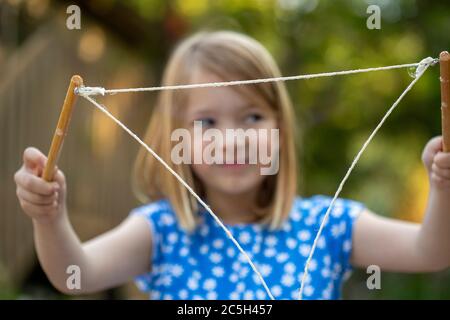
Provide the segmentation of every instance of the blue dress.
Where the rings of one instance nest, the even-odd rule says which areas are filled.
[[[201,223],[192,234],[186,233],[179,225],[174,211],[169,201],[164,199],[135,208],[130,214],[143,216],[149,224],[153,238],[152,271],[138,276],[135,280],[138,287],[149,294],[150,299],[173,299],[194,300],[199,299],[218,300],[259,300],[270,299],[257,275],[253,271],[245,258],[214,219],[203,207],[200,211]],[[328,196],[316,195],[308,198],[296,197],[289,215],[280,230],[272,231],[257,223],[249,224],[225,225],[247,253],[261,274],[275,299],[297,299],[305,263],[322,220],[332,199]],[[341,295],[341,286],[353,269],[349,262],[352,246],[352,232],[354,221],[365,206],[361,203],[353,200],[338,198],[335,203],[318,243],[310,265],[303,293],[303,299],[339,299]]]

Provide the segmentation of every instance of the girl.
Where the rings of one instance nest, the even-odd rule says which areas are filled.
[[[200,196],[223,222],[250,257],[276,299],[296,299],[305,264],[318,228],[331,201],[331,197],[319,195],[307,198],[296,195],[296,160],[294,144],[294,114],[284,84],[277,82],[253,85],[161,92],[156,109],[149,125],[145,140]],[[15,176],[18,197],[22,208],[32,219],[38,257],[49,279],[56,288],[67,294],[89,293],[120,285],[135,277],[140,288],[149,293],[151,299],[269,299],[268,295],[260,280],[217,222],[175,178],[143,149],[138,156],[135,168],[135,189],[146,204],[133,210],[128,218],[116,228],[85,243],[81,243],[71,227],[66,206],[66,182],[62,171],[57,169],[52,183],[39,178],[47,159],[38,149],[28,147],[24,153],[24,163]],[[330,215],[310,265],[304,291],[305,299],[338,299],[343,281],[354,266],[378,265],[383,271],[424,272],[443,270],[450,265],[450,154],[442,152],[442,138],[437,136],[426,145],[422,158],[429,175],[430,187],[429,201],[423,225],[408,223],[377,216],[361,203],[347,199],[338,199]],[[281,74],[274,60],[261,44],[246,36],[232,32],[199,33],[182,42],[174,52],[164,73],[163,84],[168,85],[277,77]],[[221,134],[231,129],[279,130],[279,146],[269,139],[270,151],[279,153],[279,169],[274,175],[261,175],[262,163],[207,164],[200,162],[174,164],[172,151],[176,141],[171,136],[174,130],[183,128],[192,133],[198,123]],[[73,290],[67,287],[67,267],[77,265],[81,272],[81,287]],[[226,152],[242,149],[253,140],[265,137],[245,137],[245,143],[224,143],[216,152]],[[194,136],[187,151],[193,156],[197,146],[208,146],[208,140]]]

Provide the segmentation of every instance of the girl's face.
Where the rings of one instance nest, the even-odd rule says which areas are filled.
[[[250,145],[257,146],[261,143],[266,143],[268,156],[278,152],[278,144],[271,145],[271,130],[278,130],[276,112],[262,99],[249,99],[241,94],[234,87],[211,88],[194,89],[190,91],[188,101],[183,118],[185,128],[189,129],[191,136],[191,159],[195,159],[194,153],[203,150],[214,141],[194,134],[194,121],[200,121],[203,133],[208,129],[217,129],[216,133],[220,133],[223,138],[223,143],[216,151],[222,152],[223,163],[226,161],[226,153],[234,150],[233,164],[210,164],[205,163],[204,152],[201,163],[197,164],[192,161],[191,167],[195,174],[201,181],[207,193],[212,192],[234,195],[242,194],[255,191],[267,176],[261,175],[261,168],[268,166],[260,163],[260,157],[256,153],[257,164],[250,164],[251,150]],[[266,134],[250,135],[245,139],[245,143],[240,143],[233,139],[226,139],[226,129],[251,129],[256,133],[260,128]],[[198,71],[193,74],[192,83],[218,82],[223,80],[211,73]],[[245,164],[238,164],[237,156],[243,147],[245,151]]]

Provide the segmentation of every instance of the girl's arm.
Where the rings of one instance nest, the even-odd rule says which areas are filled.
[[[443,270],[450,267],[450,153],[442,153],[442,137],[436,137],[429,142],[425,148],[422,158],[429,175],[430,189],[427,208],[422,225],[378,216],[368,210],[364,211],[356,221],[353,231],[353,239],[352,264],[356,266],[365,267],[369,265],[378,265],[383,271],[412,272],[426,272]]]
[[[80,241],[66,217],[51,222],[41,223],[33,220],[35,244],[40,263],[52,284],[60,291],[67,294],[82,294],[91,293],[118,286],[128,281],[134,276],[141,274],[150,270],[151,266],[150,262],[152,243],[150,228],[143,217],[131,216],[115,228],[83,244]],[[73,289],[67,282],[69,278],[74,272],[67,268],[72,265],[79,267],[81,284],[79,289]]]
[[[143,217],[131,216],[116,228],[86,243],[82,244],[72,228],[68,218],[66,203],[66,185],[65,178],[61,170],[57,170],[53,182],[48,182],[40,178],[47,158],[38,150],[34,148],[27,148],[24,153],[24,164],[16,173],[14,177],[17,185],[17,195],[21,206],[25,213],[32,219],[34,230],[35,245],[40,262],[49,279],[56,288],[67,294],[75,294],[88,293],[116,286],[127,281],[131,277],[150,270],[150,262],[152,243],[152,237],[149,226]],[[80,289],[72,289],[68,284],[69,277],[77,275],[75,270],[79,270],[80,280]],[[78,266],[74,269],[68,269],[69,266]]]

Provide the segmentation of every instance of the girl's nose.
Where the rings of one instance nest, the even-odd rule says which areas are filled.
[[[225,128],[227,129],[221,130],[223,139],[222,151],[225,159],[229,161],[233,161],[233,163],[245,163],[247,155],[246,154],[246,149],[248,137],[246,137],[245,130],[241,128]]]

